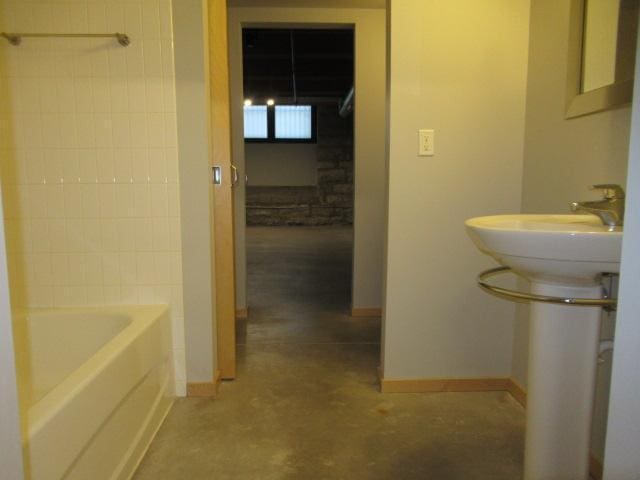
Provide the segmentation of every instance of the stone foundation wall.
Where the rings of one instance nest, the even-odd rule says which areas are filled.
[[[267,226],[288,225],[353,225],[353,117],[341,118],[338,114],[337,105],[317,105],[317,148],[318,182],[317,186],[301,187],[273,186],[246,186],[246,203],[247,225],[263,225]]]
[[[320,197],[318,187],[312,187],[248,186],[246,190],[246,200],[247,226],[292,226],[351,225],[353,221],[353,209],[347,207],[322,203]]]

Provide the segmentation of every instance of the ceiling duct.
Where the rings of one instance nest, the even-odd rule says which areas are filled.
[[[351,114],[352,114],[354,107],[355,93],[354,86],[352,86],[339,105],[339,113],[340,117],[345,118]]]

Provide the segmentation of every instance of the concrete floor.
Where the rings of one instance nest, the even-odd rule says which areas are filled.
[[[255,227],[247,231],[250,318],[238,325],[238,379],[222,384],[218,399],[178,399],[151,446],[134,479],[219,479],[353,479],[512,480],[521,478],[524,430],[524,410],[506,393],[380,394],[377,387],[380,328],[379,319],[351,319],[348,314],[350,296],[351,230],[343,228]]]

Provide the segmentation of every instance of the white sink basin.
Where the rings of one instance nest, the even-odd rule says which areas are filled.
[[[492,256],[501,264],[509,267],[529,280],[555,284],[572,285],[592,285],[598,282],[601,272],[619,273],[622,237],[622,230],[611,231],[595,215],[520,215],[498,215],[472,218],[465,222],[468,233],[480,250]]]

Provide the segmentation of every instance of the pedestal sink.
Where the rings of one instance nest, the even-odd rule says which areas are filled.
[[[530,324],[525,455],[525,480],[587,480],[601,313],[601,307],[553,304],[531,302]],[[601,275],[606,272],[618,273],[623,230],[602,225],[598,217],[591,215],[497,215],[470,219],[465,222],[467,231],[478,248],[529,281],[531,294],[548,297],[602,299]]]

